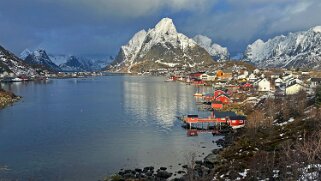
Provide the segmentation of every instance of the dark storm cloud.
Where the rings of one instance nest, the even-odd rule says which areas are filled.
[[[174,19],[177,29],[190,36],[198,34],[204,34],[212,38],[217,42],[226,46],[234,53],[243,51],[246,45],[258,38],[266,39],[275,35],[292,31],[304,30],[316,25],[321,25],[320,12],[321,2],[317,0],[203,0],[196,1],[192,0],[70,0],[1,0],[0,5],[0,44],[17,53],[26,48],[34,49],[40,47],[45,48],[52,53],[83,54],[99,54],[112,55],[116,54],[120,46],[128,41],[134,33],[141,29],[151,28],[161,18],[166,16]]]

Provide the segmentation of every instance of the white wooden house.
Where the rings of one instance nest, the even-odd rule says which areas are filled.
[[[249,75],[248,80],[250,82],[255,82],[257,79],[256,75],[253,73]]]
[[[321,85],[321,78],[311,78],[310,81],[310,86],[311,88],[315,88],[320,85]]]
[[[258,91],[264,92],[266,91],[270,91],[271,89],[271,85],[270,81],[269,81],[265,78],[257,82]]]
[[[275,86],[279,87],[284,84],[284,82],[281,78],[277,78],[275,81]]]

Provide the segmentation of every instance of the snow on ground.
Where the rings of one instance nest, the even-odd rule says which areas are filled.
[[[174,67],[180,64],[178,63],[173,63],[161,62],[161,60],[157,60],[156,63],[158,63],[169,66],[170,67]]]
[[[281,126],[288,125],[286,124],[290,123],[294,121],[294,118],[290,118],[289,120],[281,123],[276,123],[276,125]]]
[[[236,180],[239,180],[244,179],[247,175],[249,171],[249,169],[245,169],[244,171],[239,173],[239,176],[240,174],[242,178]]]
[[[321,164],[311,164],[303,168],[299,169],[299,170],[302,174],[299,179],[299,181],[315,180],[319,180],[321,177]]]

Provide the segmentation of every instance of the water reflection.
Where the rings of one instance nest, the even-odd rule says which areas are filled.
[[[192,103],[190,98],[193,94],[193,87],[188,86],[184,84],[172,83],[164,82],[163,78],[149,78],[148,80],[140,78],[134,77],[125,77],[123,82],[124,86],[124,110],[137,117],[137,121],[141,122],[154,121],[160,126],[164,128],[169,128],[173,126],[177,115],[181,113],[185,113],[189,111]],[[147,119],[152,117],[156,120],[149,120]]]
[[[7,89],[11,89],[16,94],[24,98],[13,106],[0,111],[0,145],[5,145],[0,147],[0,163],[5,163],[11,170],[4,175],[0,174],[0,178],[27,180],[31,177],[40,178],[37,180],[97,180],[122,168],[133,168],[153,165],[156,167],[173,165],[173,169],[182,169],[176,162],[183,163],[187,159],[183,156],[190,152],[209,153],[214,146],[212,142],[212,135],[204,134],[197,137],[186,137],[186,132],[180,127],[181,123],[174,116],[184,114],[197,112],[193,95],[196,91],[196,87],[174,82],[164,82],[164,78],[152,77],[112,76],[81,79],[72,79],[54,80],[44,83],[31,82],[23,83],[16,83],[4,85]]]

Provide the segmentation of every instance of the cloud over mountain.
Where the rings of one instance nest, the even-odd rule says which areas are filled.
[[[286,34],[290,31],[296,31],[305,30],[317,25],[321,25],[320,13],[321,5],[320,0],[224,0],[152,0],[76,0],[14,0],[2,0],[0,8],[1,33],[0,43],[17,53],[27,48],[33,49],[42,47],[54,53],[77,54],[116,54],[119,47],[127,41],[132,34],[143,28],[150,27],[164,17],[170,17],[176,22],[178,30],[191,37],[200,34],[205,35],[228,48],[232,54],[244,51],[246,45],[259,38],[266,39],[282,33]]]

